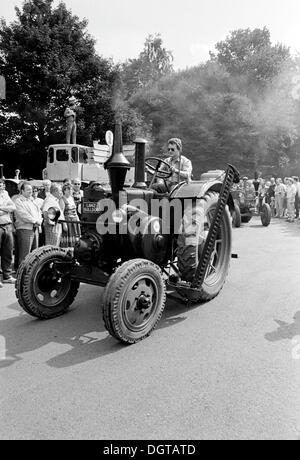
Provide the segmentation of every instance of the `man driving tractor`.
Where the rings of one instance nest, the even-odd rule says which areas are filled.
[[[159,169],[161,171],[166,170],[168,165],[172,173],[168,178],[163,179],[159,178],[156,183],[152,185],[152,188],[156,190],[159,193],[165,193],[169,191],[175,185],[179,182],[183,182],[184,181],[188,182],[191,180],[192,172],[192,164],[190,160],[186,157],[182,155],[182,143],[181,139],[177,138],[172,138],[168,140],[168,153],[171,155],[163,162],[168,164],[166,165],[161,165]]]

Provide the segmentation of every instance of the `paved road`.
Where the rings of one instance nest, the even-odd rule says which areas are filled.
[[[83,285],[71,311],[63,317],[45,322],[33,319],[21,311],[15,299],[13,286],[5,286],[0,292],[0,330],[2,345],[5,337],[7,356],[0,361],[1,395],[0,422],[0,437],[14,439],[177,439],[300,439],[300,291],[299,274],[300,252],[300,225],[273,220],[269,228],[262,227],[256,217],[249,223],[234,231],[234,251],[239,253],[239,259],[232,261],[229,277],[222,292],[213,302],[188,310],[182,304],[170,300],[160,325],[150,338],[134,346],[124,347],[108,335],[104,328],[100,311],[101,288]]]

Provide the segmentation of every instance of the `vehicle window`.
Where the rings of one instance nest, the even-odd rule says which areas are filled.
[[[50,147],[48,153],[48,161],[49,163],[53,163],[54,161],[54,151],[53,147]]]
[[[79,148],[79,162],[82,163],[86,163],[88,158],[87,151],[87,149],[83,148]]]
[[[57,161],[68,161],[69,159],[69,155],[67,150],[63,149],[58,149],[56,152],[56,157]]]
[[[71,154],[73,164],[74,163],[78,163],[78,148],[76,147],[72,147]]]

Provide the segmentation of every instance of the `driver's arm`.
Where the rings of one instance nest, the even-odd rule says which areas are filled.
[[[180,173],[180,178],[182,178],[184,180],[189,181],[191,180],[192,172],[192,165],[191,161],[185,158],[186,159],[181,159],[180,170],[180,172],[178,168],[173,168],[175,173],[176,174]]]

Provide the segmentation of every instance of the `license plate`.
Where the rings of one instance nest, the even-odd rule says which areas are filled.
[[[100,208],[98,202],[84,202],[83,205],[83,212],[88,213],[98,213],[100,212]]]

